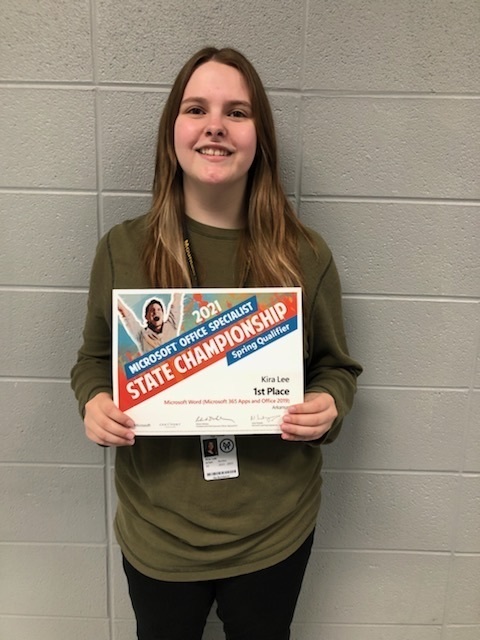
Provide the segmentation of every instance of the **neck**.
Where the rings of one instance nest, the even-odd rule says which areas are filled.
[[[156,327],[156,326],[149,323],[147,323],[148,328],[154,332],[155,333],[159,334],[163,332],[163,322],[161,326],[162,327]]]
[[[199,187],[184,182],[184,193],[186,213],[192,219],[207,225],[227,229],[237,229],[245,226],[245,208],[244,204],[245,184],[233,185],[218,185],[206,188],[203,184]]]

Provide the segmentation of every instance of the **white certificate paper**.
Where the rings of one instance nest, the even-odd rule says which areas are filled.
[[[288,406],[303,402],[304,387],[303,372],[303,329],[301,288],[287,288],[235,289],[113,290],[113,378],[114,400],[118,407],[134,419],[136,435],[166,435],[265,434],[280,433],[279,426]]]

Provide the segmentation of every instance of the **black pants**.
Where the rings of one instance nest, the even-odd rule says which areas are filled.
[[[170,582],[157,580],[144,576],[123,559],[131,599],[137,621],[137,636],[139,640],[201,640],[207,617],[214,601],[217,601],[217,613],[223,624],[227,640],[288,640],[290,636],[290,627],[313,541],[313,532],[297,551],[285,560],[269,568],[237,577],[207,581],[189,582]]]

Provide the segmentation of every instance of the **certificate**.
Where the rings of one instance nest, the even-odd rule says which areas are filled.
[[[304,393],[303,366],[303,329],[301,288],[276,288],[254,289],[173,289],[113,290],[112,352],[114,400],[118,407],[134,420],[136,435],[166,435],[265,434],[280,433],[280,424],[288,406],[302,402]]]

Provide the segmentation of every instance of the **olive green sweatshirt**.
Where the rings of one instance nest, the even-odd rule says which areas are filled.
[[[115,473],[118,503],[115,525],[117,540],[127,560],[142,573],[153,578],[171,581],[189,581],[222,578],[253,572],[276,564],[295,552],[314,528],[320,502],[322,449],[311,444],[285,441],[277,435],[237,436],[239,478],[205,481],[203,477],[200,439],[193,436],[137,437],[135,445],[116,449]],[[339,279],[330,251],[319,235],[312,232],[318,250],[316,254],[305,240],[300,241],[300,260],[305,279],[308,323],[305,338],[305,369],[306,391],[326,391],[334,397],[339,415],[332,428],[318,443],[332,441],[337,435],[343,418],[350,410],[361,366],[348,356],[343,327]],[[83,344],[72,372],[72,386],[77,396],[82,416],[87,401],[101,391],[111,392],[111,292],[113,288],[149,288],[141,262],[141,251],[147,230],[145,216],[117,225],[100,241],[92,270]],[[235,287],[235,254],[240,231],[213,228],[188,219],[188,233],[201,287]]]

